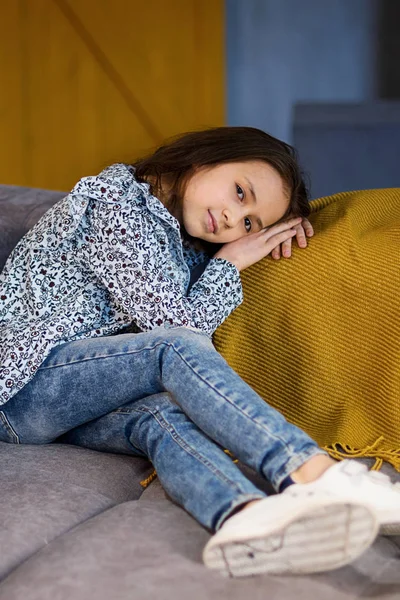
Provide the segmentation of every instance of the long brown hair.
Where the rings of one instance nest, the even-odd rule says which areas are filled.
[[[231,127],[225,126],[186,133],[166,142],[150,155],[135,162],[136,176],[139,181],[151,181],[154,195],[162,191],[162,182],[168,179],[168,199],[167,208],[173,213],[180,208],[186,181],[196,169],[206,166],[211,166],[223,163],[256,160],[265,161],[280,174],[290,201],[288,209],[284,216],[308,216],[310,212],[308,201],[308,192],[297,159],[297,154],[293,147],[259,129],[251,127]]]

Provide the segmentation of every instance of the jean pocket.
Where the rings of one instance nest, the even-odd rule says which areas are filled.
[[[20,440],[18,435],[10,423],[7,417],[3,411],[0,411],[0,441],[17,444],[20,444]]]

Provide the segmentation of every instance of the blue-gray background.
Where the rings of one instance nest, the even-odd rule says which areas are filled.
[[[352,189],[400,186],[398,159],[400,147],[400,109],[397,103],[398,92],[399,34],[400,0],[226,0],[227,28],[227,122],[232,125],[250,125],[258,127],[297,146],[303,167],[310,174],[312,197]]]

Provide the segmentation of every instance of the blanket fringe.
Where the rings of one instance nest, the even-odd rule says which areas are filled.
[[[400,449],[389,449],[382,447],[384,440],[384,436],[380,436],[374,443],[362,449],[355,449],[350,446],[336,443],[324,447],[323,449],[327,451],[331,457],[337,460],[340,460],[348,458],[374,458],[375,462],[371,469],[372,470],[380,470],[384,461],[387,462],[393,466],[397,472],[400,472]]]
[[[232,452],[227,449],[224,449],[224,452],[231,458],[234,463],[238,463],[240,461],[237,458],[236,459]]]
[[[145,480],[140,481],[140,484],[145,490],[157,476],[156,470],[154,468],[152,472]]]

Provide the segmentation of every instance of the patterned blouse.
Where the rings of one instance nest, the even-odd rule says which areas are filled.
[[[74,340],[122,333],[127,327],[137,331],[148,331],[158,326],[166,328],[184,326],[198,329],[210,336],[243,299],[239,272],[233,264],[223,259],[211,259],[182,239],[178,222],[158,199],[150,193],[150,185],[136,181],[133,167],[121,163],[106,168],[98,177],[91,176],[81,179],[69,195],[57,202],[21,240],[10,255],[0,276],[0,405],[4,404],[28,382],[55,346]],[[200,277],[190,286],[191,271],[198,270],[202,262],[206,265]]]

